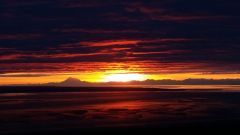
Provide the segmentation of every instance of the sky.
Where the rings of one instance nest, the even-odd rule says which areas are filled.
[[[151,79],[159,80],[164,79],[182,80],[189,78],[222,79],[233,79],[240,78],[240,7],[240,0],[158,0],[118,0],[114,1],[106,0],[91,0],[85,1],[73,0],[2,0],[0,2],[0,85],[11,84],[22,84],[56,82],[61,81],[69,77],[74,77],[83,81],[96,82],[101,82],[119,76],[123,77],[127,74],[140,76],[138,80]]]

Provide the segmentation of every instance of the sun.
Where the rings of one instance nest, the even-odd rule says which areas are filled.
[[[139,74],[109,74],[111,75],[107,75],[104,79],[105,82],[122,82],[137,81],[141,81],[146,80],[144,76],[145,75]]]

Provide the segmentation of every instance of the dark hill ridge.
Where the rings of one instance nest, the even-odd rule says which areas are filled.
[[[86,86],[90,84],[90,83],[82,81],[78,80],[80,79],[70,77],[65,80],[61,82],[57,83],[51,83],[43,84],[43,86],[56,86],[69,87],[73,87]]]
[[[184,89],[173,89],[173,90],[157,88],[146,88],[128,87],[68,87],[50,86],[1,86],[0,89],[0,93],[30,93],[47,92],[111,92],[136,91],[157,91],[166,91],[170,92],[183,91],[187,91]],[[211,90],[213,90],[212,88]]]
[[[67,83],[65,84],[70,83],[79,83],[81,81],[79,79],[70,77],[68,78],[64,81],[61,83]]]
[[[240,79],[222,79],[218,80],[208,79],[195,79],[177,80],[150,80],[140,81],[122,82],[105,82],[93,83],[82,81],[76,78],[75,78],[70,77],[65,80],[61,82],[57,83],[48,83],[43,85],[46,86],[56,86],[71,87],[75,87],[86,86],[90,87],[93,86],[95,87],[102,86],[106,87],[111,86],[120,86],[141,85],[240,85]]]

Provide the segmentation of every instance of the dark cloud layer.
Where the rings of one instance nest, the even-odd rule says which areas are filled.
[[[240,3],[238,0],[199,0],[195,1],[177,0],[149,1],[106,1],[94,0],[88,1],[66,0],[27,0],[23,1],[13,0],[1,0],[0,6],[0,73],[12,72],[51,71],[76,71],[93,70],[112,69],[105,63],[121,63],[137,65],[140,70],[148,69],[149,72],[191,72],[196,71],[200,72],[223,73],[239,73],[240,65],[240,40],[239,33],[240,13],[239,9]]]

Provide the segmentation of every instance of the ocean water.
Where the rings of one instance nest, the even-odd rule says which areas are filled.
[[[240,92],[236,91],[239,86],[232,86],[226,89],[218,91],[214,85],[214,90],[210,91],[203,90],[178,91],[136,91],[92,92],[54,92],[50,90],[50,92],[39,92],[17,93],[4,93],[0,94],[0,133],[22,133],[41,130],[57,130],[79,128],[77,129],[86,128],[117,127],[132,127],[159,126],[186,125],[194,123],[203,122],[209,123],[213,122],[225,124],[226,121],[234,121],[234,124],[238,124],[240,120]],[[182,86],[172,86],[178,88]],[[85,88],[79,88],[80,90]]]

